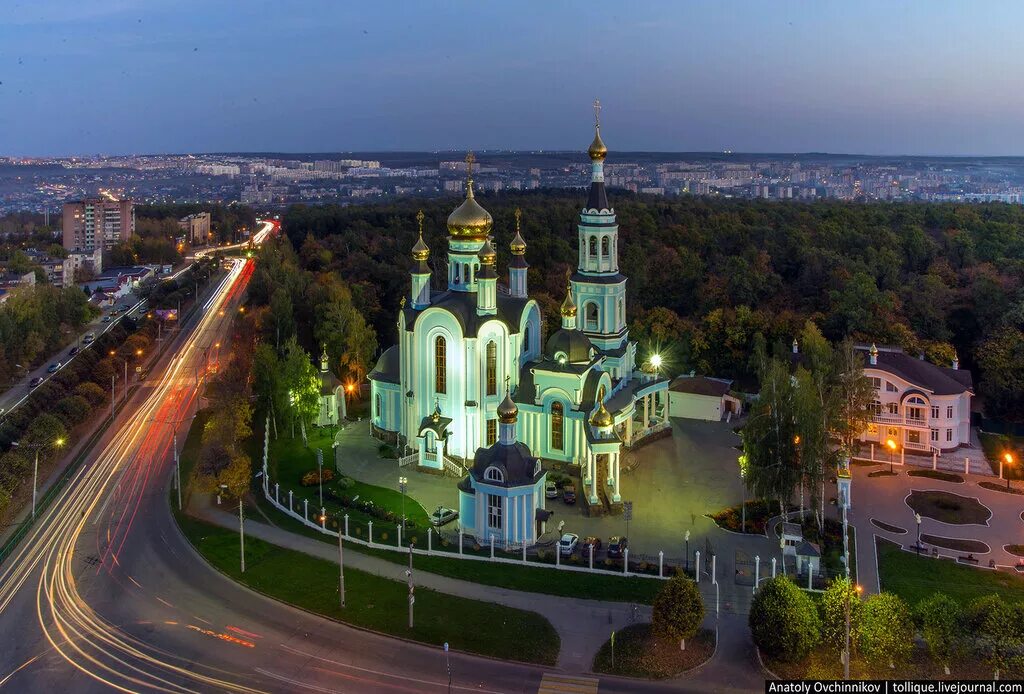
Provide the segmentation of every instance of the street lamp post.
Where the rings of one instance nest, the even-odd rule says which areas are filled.
[[[33,482],[32,496],[31,517],[34,519],[36,515],[37,503],[38,468],[40,451],[50,446],[58,448],[62,447],[64,443],[63,437],[59,437],[51,443],[47,442],[36,444],[28,444],[23,447],[34,449]],[[21,446],[20,442],[12,442],[11,445],[17,447]]]
[[[399,486],[402,496],[402,526],[404,530],[406,523],[405,498],[407,487],[407,483],[408,481],[406,477],[402,476],[399,479]]]
[[[894,455],[897,445],[893,438],[887,438],[886,445],[890,452],[890,473],[894,474],[893,466],[894,462]]]
[[[244,524],[243,501],[243,494],[239,493],[239,504],[238,508],[239,518],[240,553],[240,568],[241,574],[245,572],[244,538]],[[228,484],[220,484],[219,487],[222,494],[228,491]]]
[[[780,534],[780,544],[779,542],[781,558],[783,572],[784,576],[786,575],[785,554],[785,540],[784,535]]]
[[[921,516],[919,513],[915,513],[914,517],[916,523],[917,531],[916,550],[918,555],[920,554],[921,544]]]
[[[415,604],[413,577],[413,545],[410,541],[409,548],[409,569],[407,570],[408,586],[408,592],[409,619],[408,621],[410,631],[414,625],[414,602]]]
[[[1002,473],[1003,460],[1008,466],[1013,464],[1014,460],[1013,455],[1009,452],[1005,452],[1003,458],[1000,463],[1000,468]],[[1006,478],[1007,490],[1011,489],[1010,488],[1010,484],[1009,471],[1006,472]]]
[[[343,543],[344,529],[339,522],[338,535],[338,547],[339,569],[339,585],[340,607],[345,608],[345,588],[343,562]]]
[[[686,555],[686,572],[689,568],[689,557],[690,555],[689,550],[690,530],[685,531]]]
[[[317,450],[318,478],[320,508],[324,507],[323,501],[322,476],[323,464],[323,450],[319,448]]]

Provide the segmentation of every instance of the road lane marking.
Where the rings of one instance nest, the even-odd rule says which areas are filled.
[[[587,677],[577,677],[548,673],[544,673],[537,694],[560,694],[564,693],[579,694],[596,694],[598,690],[599,679]]]

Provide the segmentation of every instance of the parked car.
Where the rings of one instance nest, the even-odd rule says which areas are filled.
[[[625,537],[612,537],[608,547],[608,558],[617,558],[622,557],[624,552],[628,546],[628,539]]]
[[[576,504],[576,491],[574,485],[569,484],[564,487],[562,494],[563,502],[567,504]]]
[[[68,354],[69,357],[72,357],[79,353],[79,349],[77,346],[71,348]]]
[[[88,344],[94,341],[95,339],[95,334],[90,332],[86,334],[83,338],[83,342],[84,344]]]
[[[103,323],[107,323],[111,322],[112,319],[111,315],[105,315],[102,320]]]
[[[550,481],[546,483],[545,490],[545,497],[551,499],[558,497],[558,491],[557,487],[555,483]]]
[[[572,533],[564,533],[559,542],[559,547],[561,555],[568,556],[572,554],[577,548],[579,541],[579,535]]]
[[[61,368],[62,364],[60,361],[56,361],[48,366],[47,372],[51,374],[55,373]]]
[[[593,536],[587,536],[582,543],[582,549],[585,556],[589,556],[592,547],[595,554],[602,549],[602,543],[601,539]]]
[[[436,510],[431,515],[430,521],[433,526],[438,527],[445,525],[457,519],[459,515],[457,511],[439,505]]]
[[[37,376],[31,379],[29,383],[29,388],[31,389],[36,387],[40,385],[43,381],[42,377]]]

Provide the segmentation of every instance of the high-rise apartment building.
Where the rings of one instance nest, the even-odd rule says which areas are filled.
[[[123,241],[127,241],[134,233],[136,225],[132,200],[108,198],[95,198],[64,203],[63,214],[63,246],[70,251],[91,251],[97,248],[108,249]]]
[[[190,244],[194,245],[207,243],[210,234],[211,222],[211,216],[209,212],[202,212],[189,215],[179,220],[179,227],[184,233]]]

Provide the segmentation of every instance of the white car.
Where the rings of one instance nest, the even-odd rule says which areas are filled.
[[[576,549],[579,542],[579,535],[572,533],[563,534],[559,543],[559,549],[562,556],[570,556]]]
[[[547,482],[545,486],[545,497],[551,499],[558,497],[558,490],[556,484],[553,482]]]

